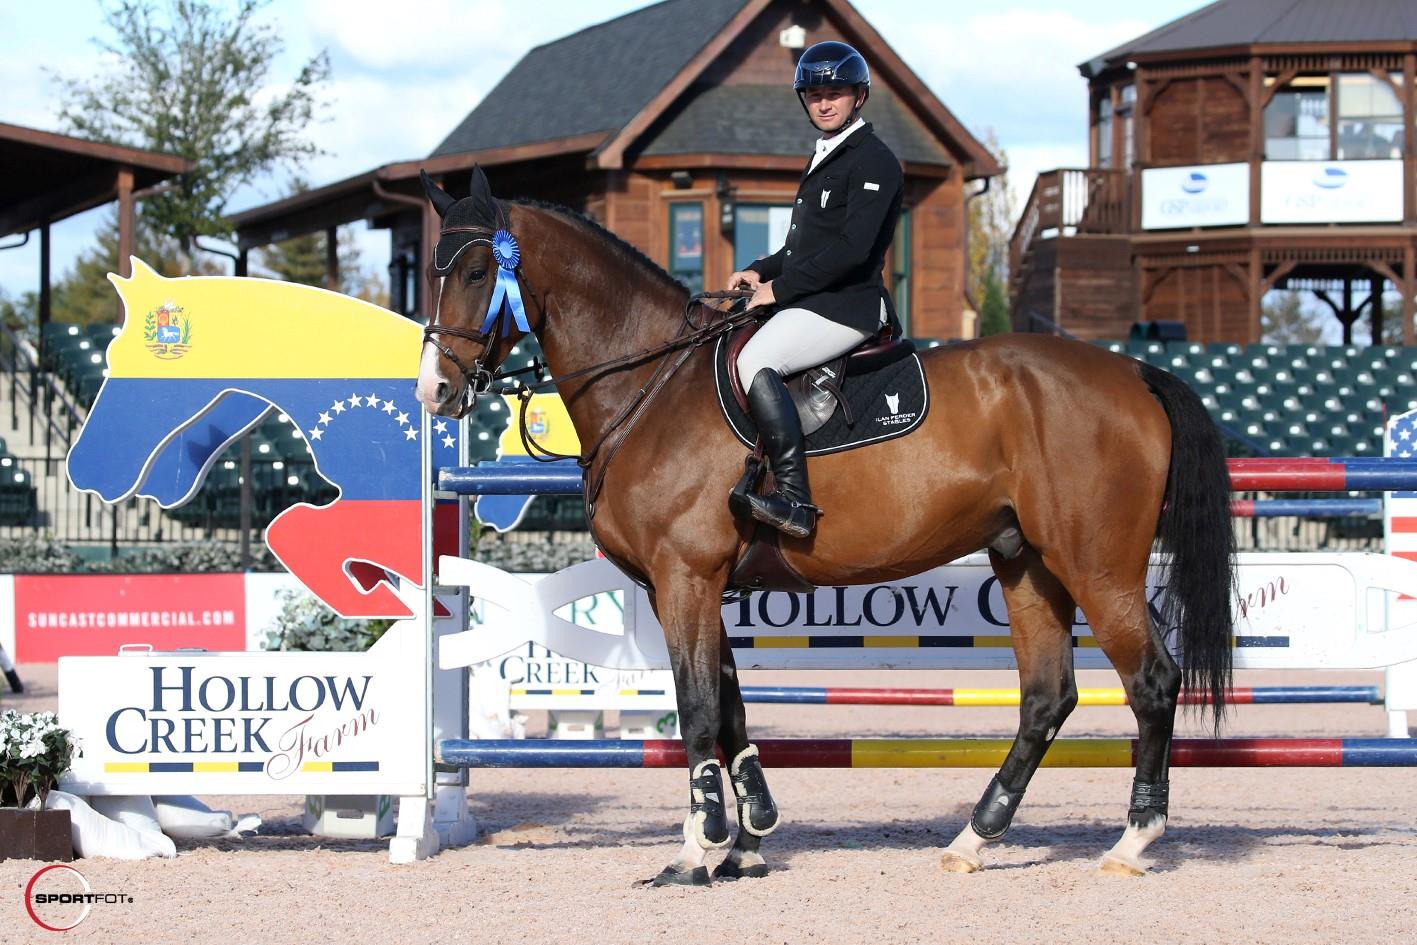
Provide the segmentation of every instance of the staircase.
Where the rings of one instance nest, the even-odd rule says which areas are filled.
[[[1058,169],[1039,174],[1010,242],[1010,301],[1016,331],[1060,330],[1088,339],[1124,336],[1136,315],[1135,287],[1131,261],[1132,200],[1131,176],[1126,172],[1107,169]]]
[[[0,435],[5,449],[0,450],[0,538],[15,538],[38,533],[66,543],[81,545],[114,545],[118,541],[171,541],[191,530],[173,521],[151,500],[134,500],[111,506],[73,488],[65,473],[65,459],[86,413],[74,395],[55,374],[37,369],[38,353],[30,339],[7,328],[0,328]]]

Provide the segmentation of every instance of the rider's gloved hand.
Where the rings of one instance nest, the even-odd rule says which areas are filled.
[[[772,281],[758,283],[754,289],[754,293],[748,302],[748,309],[770,307],[776,303]]]
[[[755,290],[759,287],[761,280],[760,274],[753,270],[735,271],[728,279],[726,290],[732,291],[744,288]]]

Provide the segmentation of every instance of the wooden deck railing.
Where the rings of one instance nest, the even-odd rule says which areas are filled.
[[[1019,273],[1024,257],[1035,237],[1082,234],[1125,234],[1132,230],[1132,176],[1129,172],[1107,169],[1057,169],[1040,173],[1029,196],[1010,243],[1010,272]]]

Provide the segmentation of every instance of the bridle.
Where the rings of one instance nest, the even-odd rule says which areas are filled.
[[[598,494],[611,458],[646,411],[648,405],[697,348],[759,317],[756,310],[743,308],[707,322],[695,321],[695,308],[721,312],[707,303],[750,298],[750,290],[723,291],[692,294],[685,306],[682,325],[674,338],[662,344],[598,363],[558,377],[547,377],[546,366],[536,359],[527,368],[494,373],[485,366],[486,359],[496,347],[507,319],[499,309],[495,290],[481,331],[437,324],[441,294],[429,325],[424,328],[424,342],[432,345],[458,369],[464,379],[467,406],[470,410],[479,395],[517,396],[519,403],[519,435],[528,456],[540,462],[574,459],[587,470],[613,436],[605,461],[585,486],[587,515],[593,517]],[[532,438],[526,422],[532,394],[572,380],[603,374],[661,358],[676,350],[682,351],[678,358],[662,360],[648,380],[607,425],[590,449],[581,455],[560,454],[542,446]],[[497,232],[485,225],[445,226],[439,234],[472,233],[476,237],[465,245],[492,244]],[[469,367],[438,336],[460,337],[483,346]],[[519,254],[510,272],[535,303],[541,323],[546,324],[546,302],[534,290],[521,267]],[[498,382],[535,372],[536,381],[499,386]]]
[[[423,330],[423,343],[431,344],[458,369],[465,382],[464,396],[469,409],[474,405],[479,394],[491,392],[496,377],[482,364],[496,345],[503,321],[496,312],[489,320],[492,328],[488,331],[474,331],[460,327],[437,324],[442,297],[440,292],[429,323]],[[439,340],[439,334],[470,340],[483,346],[470,367],[464,364],[449,345]],[[490,227],[478,225],[448,226],[440,229],[440,236],[463,232],[477,234],[466,246],[480,244],[491,245],[495,231]],[[525,280],[518,263],[514,271],[516,278]]]

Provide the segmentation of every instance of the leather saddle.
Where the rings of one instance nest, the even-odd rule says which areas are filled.
[[[796,408],[804,435],[809,435],[822,427],[838,409],[843,409],[848,426],[854,426],[855,420],[842,388],[846,376],[867,373],[908,357],[915,351],[913,342],[900,336],[888,325],[875,337],[869,339],[856,348],[824,364],[790,376],[784,380]],[[762,326],[763,322],[754,321],[736,330],[729,336],[726,354],[727,369],[734,397],[742,411],[749,412],[745,389],[737,370],[737,359],[743,348]]]
[[[848,426],[856,422],[842,387],[847,376],[868,373],[911,356],[915,350],[912,342],[902,338],[890,327],[884,327],[879,335],[825,364],[787,377],[786,384],[799,416],[804,436],[819,429],[841,408]],[[728,586],[730,595],[769,590],[807,593],[814,589],[783,557],[780,545],[780,532],[766,525],[754,522],[754,531],[729,577]],[[761,326],[763,322],[751,322],[730,334],[726,350],[726,365],[733,394],[740,408],[747,414],[748,404],[736,363],[739,353]],[[747,457],[743,476],[732,491],[746,493],[757,489],[770,474],[766,469],[760,447]]]

